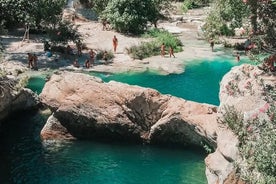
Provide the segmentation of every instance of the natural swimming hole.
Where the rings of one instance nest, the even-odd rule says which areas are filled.
[[[144,145],[136,145],[124,143],[104,142],[95,142],[77,141],[66,144],[55,144],[51,143],[47,144],[42,143],[39,136],[40,131],[46,121],[47,117],[41,114],[30,114],[28,115],[19,113],[7,121],[7,126],[2,127],[1,137],[0,168],[0,183],[40,183],[44,184],[68,183],[123,184],[127,183],[132,184],[148,183],[155,184],[206,184],[204,159],[207,155],[203,150],[177,148],[173,147],[160,147]],[[229,59],[220,58],[210,61],[192,62],[188,63],[183,74],[174,74],[163,76],[152,72],[136,73],[129,73],[109,75],[105,74],[92,74],[100,77],[105,81],[114,80],[140,86],[154,88],[164,94],[169,94],[190,100],[218,105],[218,97],[219,83],[223,75],[230,70],[232,66],[239,64]],[[39,93],[42,89],[45,82],[44,77],[35,77],[30,79],[28,87]]]

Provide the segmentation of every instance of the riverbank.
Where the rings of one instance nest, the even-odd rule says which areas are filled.
[[[149,70],[155,71],[163,75],[174,73],[178,74],[184,72],[186,63],[193,60],[211,59],[222,54],[221,47],[223,46],[215,45],[215,52],[212,52],[208,42],[199,38],[199,28],[202,23],[201,21],[192,21],[194,17],[203,17],[205,12],[197,10],[189,13],[190,21],[186,21],[180,23],[176,21],[166,22],[159,23],[158,27],[169,31],[177,36],[183,42],[183,51],[179,53],[175,53],[176,58],[170,58],[167,54],[165,57],[155,56],[141,60],[133,60],[127,53],[126,48],[127,48],[133,45],[138,45],[147,39],[139,37],[132,37],[118,33],[112,30],[103,32],[101,23],[89,20],[85,21],[76,19],[75,23],[82,36],[83,42],[87,48],[96,50],[96,52],[100,50],[112,50],[112,39],[115,34],[119,40],[118,51],[114,54],[115,58],[109,64],[104,64],[100,61],[96,61],[95,65],[89,69],[83,68],[76,68],[72,66],[73,60],[77,58],[82,66],[88,55],[88,50],[83,50],[83,57],[72,56],[68,57],[58,53],[53,53],[53,57],[47,57],[44,52],[42,40],[44,39],[44,35],[30,35],[30,40],[22,41],[22,38],[24,34],[23,30],[18,30],[6,36],[2,36],[3,43],[5,47],[4,61],[8,62],[13,61],[17,63],[21,63],[27,66],[27,52],[34,53],[38,56],[38,71],[39,73],[51,70],[52,69],[73,70],[103,72],[113,73],[132,72],[141,72]],[[74,47],[73,43],[70,44]],[[32,70],[31,73],[35,73]]]

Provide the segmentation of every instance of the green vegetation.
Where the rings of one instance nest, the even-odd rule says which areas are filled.
[[[265,98],[267,103],[254,114],[250,118],[249,120],[244,120],[243,116],[237,111],[232,107],[227,107],[223,118],[223,122],[227,124],[233,131],[237,135],[240,142],[239,148],[242,160],[238,161],[237,166],[237,170],[240,174],[242,179],[249,183],[260,184],[272,184],[276,183],[276,105],[275,107],[276,94],[275,87],[271,86],[265,86],[265,92],[266,96]]]
[[[140,43],[142,44],[138,46],[133,46],[127,49],[132,58],[137,59],[143,59],[152,56],[161,54],[160,53],[160,47],[163,42],[168,49],[171,45],[174,50],[174,52],[178,52],[182,51],[182,44],[180,40],[176,37],[170,33],[166,31],[158,29],[153,29],[148,31],[143,35],[143,36],[147,38],[153,38],[153,41]]]
[[[197,8],[208,5],[208,3],[211,1],[209,0],[184,0],[181,9],[182,7],[182,9],[185,14],[189,9]]]
[[[219,35],[232,36],[234,35],[234,28],[238,28],[242,27],[249,16],[249,9],[246,4],[245,4],[240,0],[215,0],[212,6],[211,11],[208,16],[206,20],[206,22],[203,28],[205,32],[205,36],[208,38],[212,38]]]
[[[46,30],[48,37],[52,45],[56,46],[59,45],[66,45],[69,41],[73,41],[75,44],[79,39],[80,41],[80,35],[77,30],[72,23],[65,21],[59,21],[55,24],[47,27]]]
[[[3,22],[5,26],[9,28],[12,27],[20,25],[25,25],[27,24],[34,28],[38,28],[36,29],[42,28],[48,24],[56,23],[59,19],[63,8],[65,6],[66,0],[51,0],[53,1],[45,0],[35,0],[31,1],[27,0],[1,0],[0,12],[0,22]]]
[[[101,50],[97,52],[96,59],[98,60],[102,60],[104,55],[104,52],[105,51]],[[107,51],[107,58],[106,56],[107,60],[112,60],[114,57],[114,55],[112,51]]]
[[[166,9],[169,5],[169,0],[149,0],[145,1],[137,0],[108,0],[102,1],[96,0],[93,8],[99,15],[102,20],[108,21],[115,30],[123,33],[134,34],[140,34],[147,30],[147,23],[149,22],[156,26],[158,20],[163,18],[165,16],[161,12],[161,10]]]
[[[276,31],[275,27],[276,23],[276,0],[269,1],[249,0],[213,0],[213,5],[204,25],[203,29],[206,39],[214,38],[224,36],[234,36],[234,28],[243,28],[244,30],[242,34],[248,37],[255,45],[255,47],[250,54],[272,54],[276,52]],[[261,62],[265,62],[264,60]]]
[[[29,27],[31,31],[43,33],[47,33],[49,37],[51,44],[55,45],[60,44],[65,44],[69,41],[74,41],[78,39],[79,35],[73,25],[68,22],[62,21],[62,12],[64,7],[66,3],[66,0],[51,0],[53,1],[45,0],[35,0],[31,1],[27,0],[1,0],[0,13],[0,17],[1,27],[0,31],[5,28],[24,27]]]

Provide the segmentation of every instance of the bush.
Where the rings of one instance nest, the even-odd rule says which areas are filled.
[[[235,34],[234,30],[229,28],[226,24],[223,24],[220,28],[220,34],[226,36],[234,36]]]
[[[154,38],[154,40],[150,42],[144,42],[140,44],[142,45],[137,46],[133,46],[127,49],[132,58],[137,59],[143,59],[152,56],[161,54],[160,53],[160,47],[163,42],[167,48],[171,46],[173,47],[174,51],[174,52],[178,52],[182,51],[182,42],[176,37],[170,33],[166,31],[158,29],[151,29],[144,34],[143,37],[148,38]]]
[[[142,45],[137,46],[133,46],[128,49],[129,54],[130,54],[133,59],[139,59],[141,60],[148,57],[160,54],[160,44],[157,44],[159,43],[155,41],[153,42],[144,42],[140,44]]]
[[[104,51],[101,50],[97,52],[96,59],[98,60],[102,60],[103,59]],[[107,51],[107,60],[111,60],[115,57],[114,56],[113,52],[109,51]]]
[[[207,5],[208,2],[209,4],[209,0],[184,0],[182,6],[182,10],[184,13],[188,11],[190,9],[199,8],[201,6]]]

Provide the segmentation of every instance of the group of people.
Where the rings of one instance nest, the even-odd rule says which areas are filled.
[[[165,57],[166,51],[166,47],[164,43],[162,43],[161,46],[160,51],[161,57]],[[169,57],[172,57],[172,55],[175,59],[174,50],[172,46],[170,46],[169,49]]]

